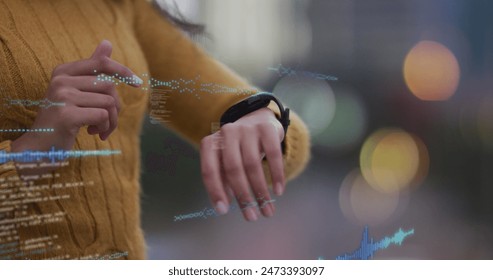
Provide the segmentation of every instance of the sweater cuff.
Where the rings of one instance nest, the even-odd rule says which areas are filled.
[[[0,178],[11,177],[19,176],[17,170],[13,161],[7,161],[7,162],[0,164]],[[7,141],[0,142],[0,153],[10,153],[11,151],[11,141],[9,140],[5,140]]]

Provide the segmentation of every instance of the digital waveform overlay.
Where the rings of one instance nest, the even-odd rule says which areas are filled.
[[[138,77],[137,76],[127,77],[121,76],[117,73],[113,75],[107,75],[103,73],[96,75],[96,80],[94,83],[95,86],[98,82],[109,82],[113,83],[116,85],[122,84],[121,83],[129,85],[140,85],[142,84],[142,80]],[[97,73],[97,70],[94,70],[94,73]]]
[[[281,64],[280,64],[276,67],[269,67],[268,70],[276,72],[280,76],[278,77],[291,76],[302,76],[315,79],[323,80],[334,81],[338,80],[338,78],[334,76],[317,73],[294,69],[296,68],[285,67]]]
[[[121,150],[57,150],[53,147],[48,151],[36,151],[28,150],[21,152],[16,152],[12,153],[10,152],[0,151],[0,163],[5,163],[10,161],[27,162],[37,162],[46,159],[50,160],[53,163],[57,161],[63,161],[69,158],[77,158],[95,156],[107,156],[121,154]]]
[[[192,79],[186,79],[180,78],[164,81],[150,77],[148,74],[142,74],[143,80],[142,86],[139,88],[143,91],[151,91],[158,88],[172,92],[184,94],[193,94],[198,99],[200,99],[200,94],[208,93],[211,94],[249,94],[253,91],[258,93],[258,90],[254,88],[244,88],[232,87],[220,84],[212,83],[200,83],[200,75],[199,75]],[[140,84],[140,79],[137,77],[122,77],[117,74],[112,75],[98,74],[94,83],[101,82],[110,82],[116,85],[122,84],[133,85]]]
[[[16,133],[20,132],[24,133],[29,132],[54,132],[54,129],[52,128],[40,128],[36,129],[0,129],[0,133]]]
[[[371,259],[374,255],[376,251],[387,249],[391,245],[401,245],[404,240],[409,236],[414,234],[414,228],[407,231],[402,230],[402,228],[395,232],[393,236],[389,236],[385,237],[377,242],[374,242],[372,238],[369,237],[368,226],[365,226],[360,244],[360,247],[351,253],[344,254],[337,257],[336,256],[336,260],[366,260]]]
[[[203,210],[186,214],[183,214],[174,216],[174,222],[179,221],[192,219],[197,218],[201,218],[206,219],[209,217],[216,217],[221,215],[217,214],[214,208],[207,207],[203,209]],[[229,211],[239,210],[243,210],[248,208],[255,207],[263,208],[269,203],[275,202],[275,199],[267,200],[261,197],[257,199],[261,201],[260,205],[255,201],[248,203],[242,203],[241,207],[231,204],[229,208]]]
[[[55,102],[48,100],[50,99],[45,98],[45,99],[36,100],[20,99],[7,99],[6,102],[5,106],[15,106],[34,107],[47,108],[55,106],[63,106],[67,105],[63,102]]]

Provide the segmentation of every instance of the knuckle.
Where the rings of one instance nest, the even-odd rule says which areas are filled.
[[[110,96],[104,96],[104,98],[102,100],[102,106],[106,108],[111,108],[116,106],[116,102],[114,98]]]
[[[203,167],[202,166],[201,173],[202,177],[206,183],[212,180],[214,176],[214,169],[207,165]]]
[[[52,71],[52,77],[55,77],[63,73],[63,67],[64,69],[63,65],[57,65]]]
[[[110,60],[109,58],[104,56],[101,56],[96,58],[96,62],[99,67],[102,71],[107,71],[110,65]]]
[[[281,157],[282,155],[282,154],[281,150],[280,145],[270,145],[266,147],[265,146],[264,151],[265,153],[274,157]]]
[[[62,76],[56,75],[51,80],[51,86],[56,89],[59,88],[64,87],[66,83],[66,78]]]
[[[115,89],[115,85],[114,83],[106,82],[107,83],[102,83],[101,88],[105,93],[110,93],[114,91]]]
[[[65,100],[69,99],[70,95],[74,93],[74,90],[70,88],[66,87],[58,87],[55,91],[54,93],[56,97],[57,100]]]
[[[235,130],[236,132],[236,125],[233,123],[229,123],[222,126],[220,131],[224,133],[224,134],[228,134],[228,135],[234,132]]]
[[[237,163],[231,163],[229,164],[225,164],[224,169],[225,172],[231,175],[236,175],[240,173],[241,169],[241,165]]]
[[[248,193],[240,192],[242,191],[235,193],[234,196],[235,199],[240,202],[245,200],[249,199],[250,195]]]
[[[250,157],[246,158],[245,158],[243,163],[246,170],[251,171],[253,171],[257,169],[260,163],[260,161],[257,161]]]
[[[268,133],[276,130],[275,126],[271,125],[273,124],[268,122],[263,122],[258,124],[257,125],[259,130],[263,132],[264,133]]]
[[[255,126],[249,125],[245,125],[241,127],[241,132],[244,137],[249,136],[254,136],[258,135],[258,128]]]
[[[212,142],[212,139],[214,134],[207,136],[203,138],[202,139],[200,142],[200,149],[203,150],[208,149],[210,146]]]
[[[221,192],[216,188],[208,188],[207,191],[210,197],[214,199],[217,198],[221,197]]]
[[[103,109],[99,110],[98,109],[95,113],[95,116],[98,121],[101,122],[107,121],[109,118],[109,116],[108,111],[107,111]]]

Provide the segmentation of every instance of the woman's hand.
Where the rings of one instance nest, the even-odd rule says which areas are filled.
[[[52,147],[67,150],[72,148],[80,128],[87,125],[88,134],[99,134],[100,139],[105,140],[117,126],[118,113],[120,109],[120,102],[113,82],[97,82],[96,75],[100,74],[117,75],[142,82],[131,70],[111,59],[112,46],[109,41],[103,41],[96,49],[91,58],[57,66],[53,71],[49,86],[45,97],[52,102],[65,103],[65,106],[53,106],[45,108],[40,108],[32,128],[53,128],[55,132],[47,133],[38,133],[32,132],[24,134],[12,143],[11,151],[16,152],[27,150],[47,150]],[[135,88],[140,85],[134,84]]]
[[[253,221],[258,219],[257,204],[264,216],[269,217],[273,215],[275,210],[270,195],[262,166],[262,161],[264,154],[267,159],[272,179],[275,195],[281,195],[285,187],[285,181],[281,145],[284,135],[284,130],[272,111],[266,107],[251,113],[232,123],[224,125],[219,131],[206,137],[202,140],[200,149],[202,177],[208,193],[217,213],[222,214],[227,213],[231,202],[228,193],[233,194],[236,198],[246,220]],[[221,147],[217,149],[218,139],[221,143]]]

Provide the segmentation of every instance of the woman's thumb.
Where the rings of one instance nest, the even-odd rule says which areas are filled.
[[[103,40],[97,47],[92,55],[92,58],[98,57],[102,56],[111,57],[112,50],[112,46],[111,42],[107,40]]]

